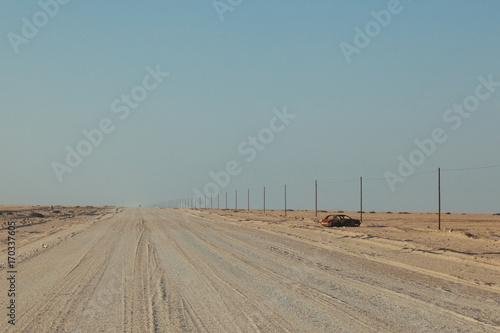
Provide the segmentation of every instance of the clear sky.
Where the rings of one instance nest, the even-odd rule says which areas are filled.
[[[145,205],[192,197],[196,192],[221,193],[221,207],[228,191],[230,207],[234,207],[235,190],[239,190],[239,207],[246,207],[247,189],[251,189],[251,207],[261,207],[263,186],[267,186],[267,206],[274,209],[283,207],[283,186],[287,184],[289,209],[314,209],[314,180],[319,180],[319,208],[353,210],[359,207],[359,176],[364,177],[364,210],[429,211],[437,210],[437,167],[445,170],[500,165],[500,1],[302,1],[224,0],[218,1],[83,1],[43,0],[39,1],[2,1],[0,15],[0,163],[0,204]],[[443,211],[500,212],[500,168],[442,172]],[[219,174],[218,184],[209,173]]]

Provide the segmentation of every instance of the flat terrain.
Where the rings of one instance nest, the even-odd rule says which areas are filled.
[[[322,228],[312,212],[295,212],[270,211],[265,215],[260,211],[193,210],[148,208],[82,207],[0,207],[1,238],[0,267],[3,277],[7,275],[7,221],[16,221],[17,290],[16,327],[8,326],[5,314],[0,331],[7,332],[500,332],[500,217],[492,214],[446,214],[442,231],[437,231],[436,214],[366,213],[361,228]],[[6,309],[8,281],[2,277],[2,308]],[[40,213],[45,217],[30,217],[32,211]]]

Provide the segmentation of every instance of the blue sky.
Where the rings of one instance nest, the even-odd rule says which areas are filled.
[[[251,206],[261,207],[263,185],[268,188],[268,207],[282,208],[283,184],[287,184],[290,209],[314,208],[314,179],[319,181],[319,204],[322,209],[358,209],[359,177],[364,176],[364,206],[365,210],[435,211],[437,207],[437,168],[450,169],[499,165],[500,87],[480,87],[482,95],[489,94],[456,130],[443,117],[448,109],[474,95],[482,77],[500,83],[500,4],[496,1],[315,1],[222,1],[218,6],[232,6],[220,18],[212,1],[71,1],[65,4],[49,0],[38,2],[2,1],[0,15],[0,90],[1,204],[140,205],[191,197],[214,180],[208,174],[225,170],[228,161],[236,161],[241,169],[219,192],[229,192],[230,205],[234,206],[234,191],[239,190],[240,206],[246,205],[246,190],[251,187]],[[463,171],[442,171],[443,211],[499,212],[500,168]],[[115,128],[70,172],[57,177],[53,162],[66,165],[67,145],[74,149],[86,138],[81,131],[97,129],[102,119],[109,119]],[[238,146],[268,127],[276,112],[285,110],[295,116],[249,163],[238,150]],[[114,101],[141,89],[148,68],[170,73],[122,121],[110,106]],[[418,149],[414,141],[429,139],[434,129],[442,129],[448,140],[436,144],[431,154],[415,153],[413,157],[423,157],[408,178],[399,174],[400,156],[406,160]],[[368,45],[351,55],[349,63],[341,48],[342,42],[355,47],[356,26],[366,35],[366,27],[375,29]],[[28,39],[22,34],[26,19],[33,25],[39,20],[38,32]],[[372,11],[392,15],[385,27],[374,18]],[[386,179],[387,172],[400,178],[392,190]],[[13,34],[26,40],[13,47]],[[54,18],[42,11],[45,3],[52,12]]]

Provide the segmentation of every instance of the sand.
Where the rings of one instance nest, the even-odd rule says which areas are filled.
[[[0,221],[5,235],[7,222],[16,221],[17,290],[16,301],[16,326],[0,325],[1,332],[344,332],[498,332],[500,328],[500,308],[499,216],[491,214],[450,214],[443,217],[442,231],[437,230],[436,213],[367,213],[360,228],[324,228],[317,221],[330,212],[321,212],[318,218],[310,211],[272,211],[194,210],[182,209],[98,207],[2,207]],[[6,275],[6,237],[1,237],[0,270]],[[8,304],[7,293],[2,292],[1,304]],[[30,216],[32,211],[43,214],[43,218]],[[355,217],[357,213],[345,212]]]

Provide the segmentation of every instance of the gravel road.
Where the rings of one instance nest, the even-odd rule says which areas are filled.
[[[155,208],[131,208],[120,210],[38,254],[18,264],[17,326],[0,325],[2,332],[391,332],[500,332],[500,293],[444,276],[408,269],[365,256],[329,249],[260,228],[204,219],[181,211]]]

